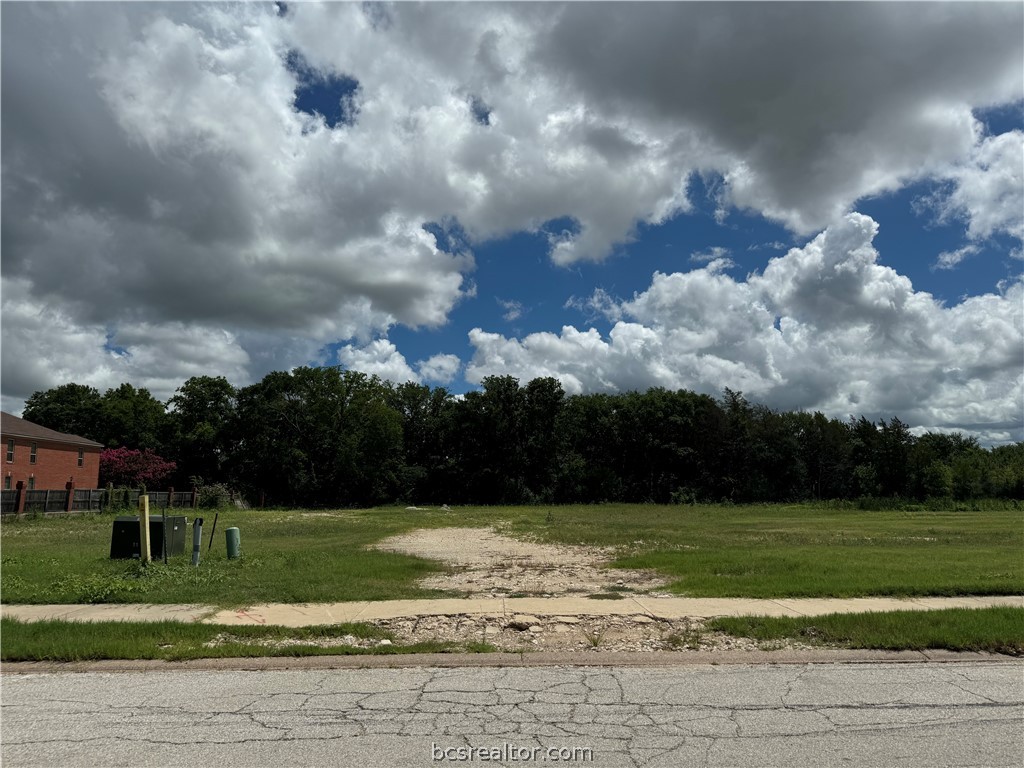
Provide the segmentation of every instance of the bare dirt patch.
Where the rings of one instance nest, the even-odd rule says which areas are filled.
[[[613,569],[606,567],[613,556],[612,549],[545,544],[518,540],[487,529],[454,528],[420,529],[378,542],[376,548],[408,554],[443,562],[448,566],[447,572],[430,575],[420,583],[425,587],[459,592],[469,596],[489,595],[554,597],[578,594],[652,592],[663,586],[665,580],[651,571]]]
[[[665,581],[655,572],[607,568],[615,552],[610,548],[552,545],[515,539],[487,529],[454,527],[417,530],[381,541],[375,547],[445,562],[448,571],[431,575],[420,582],[425,587],[458,592],[468,596],[544,597],[600,595],[609,599],[638,592],[657,596]],[[393,633],[400,644],[434,640],[462,644],[484,644],[503,651],[552,650],[595,651],[692,651],[758,649],[755,642],[705,630],[703,619],[693,617],[669,621],[642,614],[606,616],[581,614],[570,616],[496,615],[426,616],[373,621]]]

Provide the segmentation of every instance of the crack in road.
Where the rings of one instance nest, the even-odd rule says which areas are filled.
[[[672,764],[715,765],[739,748],[763,752],[769,743],[795,751],[817,743],[843,744],[851,738],[885,741],[945,738],[966,743],[968,733],[987,732],[984,748],[1019,755],[1024,739],[1014,735],[1024,714],[1024,689],[1020,664],[986,665],[976,680],[959,665],[900,667],[881,665],[665,669],[565,668],[515,669],[344,670],[331,672],[163,673],[157,677],[162,693],[131,685],[118,675],[46,675],[3,679],[3,761],[13,765],[47,765],[31,756],[93,752],[108,755],[144,746],[163,750],[199,743],[206,749],[237,746],[265,749],[275,744],[336,744],[356,750],[361,740],[443,741],[446,746],[473,747],[502,740],[524,746],[585,746],[617,765],[640,767]],[[74,760],[75,765],[131,764],[116,761],[91,763]],[[221,761],[210,764],[225,768],[234,763]]]

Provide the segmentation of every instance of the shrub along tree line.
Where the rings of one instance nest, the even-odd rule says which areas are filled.
[[[680,389],[566,396],[555,378],[537,378],[524,385],[510,376],[485,378],[481,389],[457,398],[444,389],[412,383],[393,385],[360,373],[332,368],[301,367],[289,372],[272,372],[254,385],[236,389],[223,377],[193,376],[165,404],[127,383],[101,394],[91,387],[70,383],[30,396],[23,417],[47,427],[92,438],[110,447],[150,449],[175,464],[174,485],[184,487],[197,477],[208,483],[223,483],[273,505],[372,505],[392,502],[489,504],[601,502],[785,501],[877,497],[971,499],[981,497],[1024,498],[1024,442],[984,450],[975,439],[958,433],[913,435],[897,416],[875,423],[863,417],[843,421],[815,413],[773,411],[727,389],[721,399]]]

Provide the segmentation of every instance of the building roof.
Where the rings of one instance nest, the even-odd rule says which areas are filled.
[[[104,447],[101,443],[79,436],[59,432],[20,418],[6,412],[0,412],[0,433],[5,437],[21,437],[31,439],[65,443],[83,446],[100,448]]]

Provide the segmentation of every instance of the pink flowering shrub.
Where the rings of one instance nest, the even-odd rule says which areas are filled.
[[[103,449],[100,456],[100,469],[101,485],[109,482],[118,487],[137,488],[141,486],[153,488],[158,486],[170,477],[176,468],[175,462],[165,460],[150,449],[139,450],[124,448]]]

